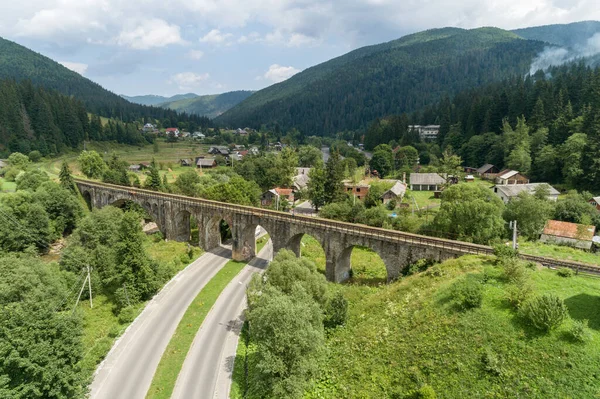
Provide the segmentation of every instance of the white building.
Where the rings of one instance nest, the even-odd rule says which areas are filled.
[[[408,125],[409,130],[413,130],[418,132],[421,140],[425,141],[429,141],[436,140],[439,134],[440,125]]]
[[[538,187],[545,185],[548,187],[549,191],[547,198],[553,201],[557,201],[559,193],[556,189],[546,183],[528,183],[530,184],[507,185],[497,185],[493,187],[493,192],[497,195],[507,204],[511,199],[516,197],[522,192],[527,192],[533,195]]]

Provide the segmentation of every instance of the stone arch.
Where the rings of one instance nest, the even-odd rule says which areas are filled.
[[[89,210],[92,210],[93,208],[93,204],[92,195],[90,191],[88,190],[83,190],[81,193],[82,196]]]
[[[267,223],[263,223],[259,220],[252,223],[249,223],[242,227],[240,234],[238,237],[234,238],[234,243],[237,238],[237,244],[235,249],[236,255],[242,259],[250,259],[255,257],[257,245],[256,243],[257,237],[262,233],[257,229],[260,227],[268,234],[273,244],[273,252],[274,254],[284,247],[283,243],[280,237],[276,237],[272,234],[274,230],[272,226]]]
[[[221,221],[224,221],[229,227],[232,233],[233,231],[233,219],[231,215],[227,214],[215,213],[206,215],[198,215],[197,219],[199,222],[199,243],[202,248],[206,250],[210,250],[221,245],[222,241],[220,227]]]
[[[186,242],[190,240],[191,236],[191,228],[190,224],[191,218],[191,213],[187,210],[183,209],[175,214],[175,218],[173,224],[175,231],[175,240],[179,242]]]
[[[365,248],[372,251],[379,258],[383,261],[385,268],[385,275],[381,279],[375,278],[369,279],[371,283],[376,283],[389,282],[395,274],[393,266],[386,258],[385,254],[376,246],[373,248],[360,245],[350,245],[343,249],[337,257],[335,270],[336,274],[336,281],[342,282],[347,280],[350,278],[351,270],[354,271],[352,268],[351,259],[353,250],[357,248]]]
[[[294,235],[289,239],[285,247],[289,249],[295,253],[297,257],[301,257],[303,251],[304,245],[303,241],[308,237],[312,238],[317,244],[320,248],[319,258],[314,260],[317,265],[317,268],[325,274],[326,263],[326,259],[325,244],[324,240],[317,234],[305,233],[301,232]],[[322,262],[320,257],[322,256]]]

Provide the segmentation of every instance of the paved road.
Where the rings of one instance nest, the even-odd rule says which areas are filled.
[[[272,247],[270,239],[263,249],[231,282],[224,290],[205,319],[189,351],[179,376],[171,399],[228,399],[230,390],[233,367],[239,335],[243,324],[242,314],[246,305],[245,294],[247,285],[255,272],[259,272],[265,269],[272,256]]]
[[[157,366],[178,324],[189,305],[203,287],[231,258],[231,250],[220,247],[203,255],[171,280],[155,297],[115,344],[106,358],[96,371],[91,387],[91,399],[144,399],[149,388]]]

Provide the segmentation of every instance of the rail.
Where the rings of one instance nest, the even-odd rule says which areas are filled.
[[[352,234],[368,238],[376,238],[382,240],[414,244],[443,249],[464,254],[487,255],[493,255],[493,248],[482,245],[397,231],[315,217],[310,217],[299,215],[293,215],[283,212],[241,205],[223,203],[216,201],[148,190],[78,179],[74,179],[76,183],[92,187],[105,188],[123,193],[136,198],[153,199],[168,198],[183,204],[193,206],[200,206],[213,210],[231,212],[279,221],[287,222],[308,227],[314,227],[330,231]],[[522,254],[518,255],[524,260],[542,264],[548,267],[567,267],[577,271],[600,274],[600,267],[584,263],[531,255]]]

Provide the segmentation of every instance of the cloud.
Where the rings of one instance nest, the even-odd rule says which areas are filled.
[[[277,64],[274,64],[269,67],[269,69],[263,76],[264,79],[270,80],[275,83],[281,82],[289,78],[299,72],[300,70],[291,66],[281,66]]]
[[[67,68],[81,75],[84,75],[88,68],[88,64],[82,63],[63,61],[57,61],[61,64]]]
[[[182,90],[188,90],[197,87],[202,83],[209,79],[210,75],[207,73],[202,74],[198,74],[191,72],[182,72],[171,76],[168,83],[175,84]]]
[[[219,29],[213,29],[204,36],[198,40],[203,43],[216,44],[228,44],[229,40],[234,36],[230,33],[222,34]]]
[[[187,58],[194,60],[198,60],[202,58],[204,54],[204,52],[200,50],[189,50],[186,55]]]
[[[533,74],[540,70],[546,70],[550,67],[560,65],[586,57],[594,56],[600,53],[600,33],[596,33],[592,37],[588,38],[586,42],[576,45],[572,48],[554,47],[545,47],[543,51],[533,60],[530,69],[530,74]]]
[[[146,19],[137,24],[123,30],[116,39],[116,44],[138,50],[145,50],[157,47],[164,47],[173,44],[183,44],[186,42],[181,38],[179,26],[170,24],[161,19]]]

